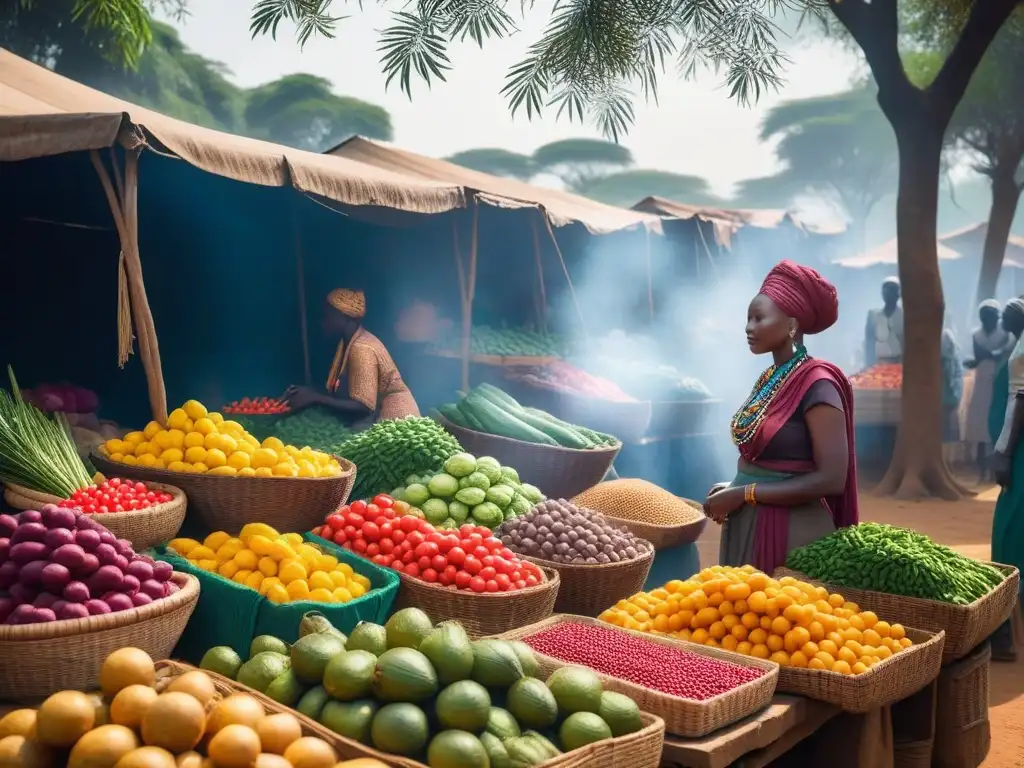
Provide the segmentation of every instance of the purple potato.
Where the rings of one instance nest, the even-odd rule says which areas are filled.
[[[63,528],[55,528],[48,530],[44,538],[43,543],[55,550],[66,545],[74,545],[75,539],[74,533],[70,530]]]
[[[41,580],[44,587],[49,591],[55,594],[60,594],[71,579],[71,575],[69,569],[64,566],[57,563],[48,563],[43,569],[41,573]]]
[[[141,582],[139,591],[148,595],[154,599],[158,599],[164,597],[166,593],[165,587],[165,583],[159,582],[153,579],[152,579]]]
[[[17,583],[20,566],[12,561],[8,561],[0,565],[0,590],[9,588],[12,584]]]
[[[114,545],[100,543],[93,551],[102,566],[112,565],[116,565],[117,552]]]
[[[126,574],[134,577],[140,582],[155,578],[154,569],[150,564],[140,560],[132,560],[126,570]]]
[[[180,587],[172,581],[164,582],[164,596],[168,597],[179,591]],[[453,587],[456,585],[450,585]]]
[[[31,604],[38,595],[38,591],[30,587],[20,583],[14,583],[9,589],[9,594],[21,604]]]
[[[122,591],[129,596],[134,594],[139,591],[141,584],[140,580],[131,574],[126,574],[123,576],[122,587]]]
[[[17,564],[22,565],[39,560],[44,560],[49,556],[51,552],[50,548],[38,541],[22,541],[11,546],[9,553],[9,559]]]
[[[130,560],[135,554],[132,544],[128,539],[118,539],[115,546],[118,554]]]
[[[156,581],[163,582],[167,582],[173,574],[173,569],[170,563],[163,561],[157,561],[152,564],[153,577]]]
[[[41,584],[43,571],[49,563],[44,560],[36,560],[22,566],[19,575],[19,582],[27,586],[37,586]]]
[[[10,614],[5,622],[10,625],[20,625],[34,623],[36,608],[30,604],[23,603],[18,605]]]
[[[77,577],[84,578],[94,573],[100,566],[98,558],[93,553],[86,553],[84,557],[82,565],[76,569],[71,569],[73,574]]]
[[[59,598],[55,595],[47,592],[44,592],[39,594],[33,602],[33,605],[37,608],[52,608],[55,603],[57,603]]]
[[[38,522],[21,523],[10,538],[12,544],[16,544],[22,542],[42,542],[45,537],[47,530],[43,524]]]
[[[102,615],[111,613],[111,607],[105,602],[98,599],[89,599],[84,605],[90,615]]]
[[[18,605],[14,598],[7,596],[3,597],[0,597],[0,624],[3,624]]]
[[[117,612],[132,609],[134,605],[130,597],[123,593],[112,593],[105,596],[104,600],[108,605],[112,612]]]
[[[60,620],[69,620],[88,617],[90,614],[88,609],[84,604],[76,603],[65,603],[59,610],[55,612]]]
[[[103,565],[91,576],[88,582],[90,590],[93,594],[103,594],[110,591],[116,591],[121,589],[123,582],[123,574],[115,565]]]
[[[76,528],[80,530],[90,530],[95,531],[98,533],[105,528],[94,520],[93,520],[91,516],[81,513],[76,516]]]
[[[149,595],[141,591],[140,591],[130,596],[134,606],[139,607],[153,603],[153,598]]]
[[[74,571],[83,567],[86,562],[86,553],[84,549],[77,544],[65,544],[54,550],[50,557],[51,561],[64,566],[70,570]]]
[[[118,554],[116,556],[114,564],[122,573],[125,572],[129,564],[128,558],[122,555]]]
[[[58,598],[49,606],[53,611],[59,615],[60,612],[63,607],[68,604],[66,600]]]
[[[7,561],[9,556],[10,542],[9,538],[3,537],[5,538],[0,538],[0,565]]]
[[[91,593],[87,585],[80,581],[70,581],[64,588],[62,593],[65,600],[71,603],[84,603],[91,599]]]
[[[109,530],[104,530],[99,532],[100,534],[101,543],[111,545],[112,547],[116,545],[117,539]]]
[[[82,547],[87,552],[94,552],[101,543],[99,532],[95,530],[79,528],[75,534],[76,543]]]
[[[41,523],[42,517],[41,513],[36,510],[25,510],[17,516],[19,524],[32,522]]]
[[[43,623],[56,621],[56,616],[53,610],[49,608],[35,608],[35,619],[34,623]]]
[[[74,529],[76,526],[76,519],[75,512],[71,509],[57,507],[53,505],[47,505],[41,512],[42,518],[41,522],[49,529],[54,530],[59,530]]]
[[[13,516],[5,514],[0,514],[0,536],[9,537],[15,531],[18,526],[18,520]]]

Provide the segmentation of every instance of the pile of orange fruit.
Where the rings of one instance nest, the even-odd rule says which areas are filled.
[[[872,611],[861,611],[859,606],[824,588],[788,577],[776,580],[750,566],[734,567],[714,566],[703,570],[687,581],[673,580],[660,588],[622,600],[599,616],[602,621],[629,629],[663,635],[774,661],[783,666],[827,670],[845,675],[862,674],[875,665],[912,645],[903,626],[880,620]]]

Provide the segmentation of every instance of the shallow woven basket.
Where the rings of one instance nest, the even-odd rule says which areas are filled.
[[[776,579],[786,575],[826,587],[830,592],[838,592],[864,610],[871,610],[883,619],[930,632],[945,631],[946,639],[944,647],[943,664],[962,658],[970,653],[987,638],[1010,616],[1018,598],[1020,574],[1016,567],[994,563],[987,563],[1006,575],[1003,582],[981,598],[966,606],[925,599],[843,587],[813,580],[798,572],[783,568],[775,569]]]
[[[617,526],[624,527],[636,536],[650,542],[656,550],[669,549],[696,541],[703,531],[707,522],[707,518],[703,511],[702,505],[689,499],[681,499],[685,504],[693,509],[698,516],[690,522],[674,525],[663,525],[617,517],[601,513],[607,520]]]
[[[466,451],[478,456],[492,456],[502,464],[514,468],[523,482],[537,486],[547,497],[568,499],[601,481],[606,475],[621,447],[621,442],[615,446],[581,450],[537,444],[479,432],[454,425],[438,413],[434,418],[456,438]]]
[[[137,552],[174,538],[180,529],[186,515],[187,499],[181,488],[161,483],[147,483],[148,488],[171,493],[174,497],[171,501],[142,510],[87,515],[101,524],[117,537],[129,540]],[[9,484],[5,488],[5,499],[11,506],[21,510],[38,509],[47,504],[58,504],[61,500],[48,494],[40,493],[17,485]]]
[[[991,648],[989,643],[985,642],[964,659],[944,668],[939,676],[936,700],[934,764],[937,768],[956,768],[981,765],[988,753],[991,743],[991,728],[988,715]]]
[[[606,689],[619,692],[633,699],[642,711],[661,717],[665,722],[666,732],[683,737],[698,738],[741,719],[768,706],[774,694],[779,674],[779,666],[773,662],[743,655],[721,649],[691,643],[663,636],[636,632],[592,619],[569,615],[556,615],[544,621],[503,634],[500,639],[522,640],[564,622],[587,624],[637,636],[653,643],[765,672],[761,677],[707,700],[697,701],[659,692],[620,678],[598,673]],[[545,678],[558,668],[569,663],[534,651],[539,666],[537,677]]]
[[[642,730],[632,734],[595,743],[539,764],[536,768],[659,768],[666,724],[661,719],[645,712],[641,712]],[[304,736],[318,737],[333,746],[340,761],[361,758],[373,758],[395,768],[428,768],[425,764],[412,759],[379,752],[371,747],[341,736],[311,719],[274,701],[255,690],[217,674],[207,671],[214,684],[218,696],[225,697],[242,691],[260,702],[268,713],[288,712],[299,720]],[[165,684],[164,680],[175,678],[197,668],[177,661],[159,661],[157,665],[158,688]]]
[[[336,457],[342,468],[341,476],[328,478],[244,477],[231,477],[181,473],[116,463],[94,453],[90,458],[97,469],[106,475],[116,475],[140,480],[148,484],[152,482],[172,484],[183,490],[187,497],[189,510],[209,529],[237,532],[245,525],[254,521],[263,522],[278,530],[303,532],[321,524],[325,518],[345,503],[354,483],[357,468],[351,461]]]
[[[655,551],[653,547],[649,547],[635,559],[605,564],[579,564],[559,563],[518,553],[523,558],[558,572],[560,584],[553,612],[560,614],[574,614],[593,618],[617,602],[641,591],[646,581],[654,559]]]
[[[539,585],[509,592],[485,593],[451,589],[400,573],[401,583],[393,610],[414,607],[421,609],[434,621],[459,620],[472,639],[497,634],[547,618],[552,614],[560,588],[560,580],[558,572],[549,568],[541,568],[547,579]]]
[[[945,636],[941,631],[936,634],[906,627],[906,634],[913,642],[912,646],[884,660],[860,675],[844,675],[830,671],[805,668],[781,667],[778,685],[779,692],[795,694],[832,704],[846,712],[859,714],[900,701],[914,694],[936,679],[941,668],[943,647]]]
[[[171,579],[182,588],[178,592],[148,605],[114,613],[70,620],[28,625],[0,625],[0,692],[0,699],[34,705],[59,690],[91,690],[97,688],[101,664],[112,651],[125,647],[138,647],[155,659],[167,657],[176,645],[196,605],[200,591],[198,579],[190,575],[176,572]]]

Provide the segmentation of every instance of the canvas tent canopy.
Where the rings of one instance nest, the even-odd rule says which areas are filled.
[[[984,240],[986,224],[982,223],[968,226],[940,236],[936,239],[939,262],[947,262],[960,260],[973,252],[980,254],[981,244]],[[898,239],[894,238],[866,252],[853,256],[839,259],[833,262],[839,266],[858,269],[884,265],[898,265]],[[1012,236],[1007,247],[1007,255],[1003,263],[1005,267],[1016,268],[1024,267],[1024,238]]]
[[[478,200],[494,206],[508,208],[536,207],[543,211],[551,225],[559,227],[575,223],[582,224],[591,234],[602,234],[642,227],[652,233],[662,233],[661,222],[656,215],[611,206],[566,191],[537,186],[515,179],[496,176],[463,167],[442,159],[428,157],[381,142],[355,136],[326,152],[331,156],[356,161],[419,181],[454,184],[474,193]]]

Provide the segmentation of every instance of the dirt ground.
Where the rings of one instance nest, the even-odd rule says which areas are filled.
[[[990,552],[991,524],[997,489],[992,488],[959,502],[928,501],[916,503],[876,497],[862,492],[860,498],[860,519],[904,526],[918,530],[970,557],[987,558]],[[1015,664],[993,663],[990,676],[990,710],[992,746],[983,768],[1024,768],[1024,653]],[[717,562],[719,527],[709,523],[698,544],[702,564]]]

